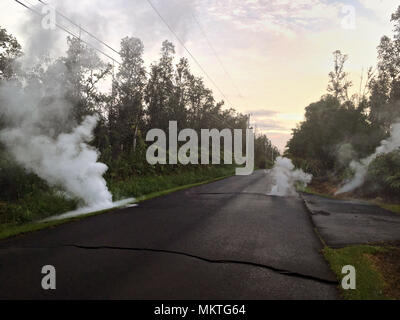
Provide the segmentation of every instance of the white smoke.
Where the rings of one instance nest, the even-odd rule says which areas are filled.
[[[283,157],[277,157],[274,167],[270,170],[273,180],[273,186],[269,195],[282,196],[293,196],[297,195],[296,188],[296,183],[300,183],[306,185],[312,181],[312,175],[304,172],[300,169],[295,169],[295,167],[290,159]]]
[[[383,154],[389,153],[400,147],[400,122],[393,124],[391,130],[389,139],[382,140],[380,146],[376,148],[375,152],[369,156],[359,161],[355,161],[353,160],[350,164],[351,169],[353,169],[355,173],[353,178],[339,189],[335,194],[339,194],[352,191],[360,186],[364,183],[368,168],[371,163],[378,155]]]
[[[48,84],[38,83],[23,88],[15,83],[5,83],[0,88],[0,115],[5,121],[5,128],[0,133],[0,139],[14,159],[27,170],[36,174],[53,186],[61,188],[70,196],[81,200],[86,205],[95,209],[102,209],[112,205],[112,194],[107,190],[106,182],[102,176],[107,171],[107,165],[97,162],[99,156],[98,151],[87,144],[93,137],[93,132],[98,120],[97,116],[88,116],[78,125],[71,125],[69,118],[71,106],[63,97],[63,85],[57,82],[55,76],[60,70],[56,68],[54,73],[48,72]]]
[[[101,49],[107,53],[113,55],[109,48],[99,43],[78,27],[79,25],[112,47],[116,47],[122,34],[140,36],[147,48],[158,47],[161,42],[170,36],[163,21],[159,18],[154,10],[147,1],[115,0],[96,0],[96,5],[92,5],[94,1],[53,0],[44,2],[48,3],[60,13],[56,15],[56,22],[76,35],[81,35],[82,39],[94,46]],[[198,0],[152,0],[151,3],[163,17],[183,42],[187,41],[190,31],[195,22],[193,16],[197,13]],[[35,51],[38,56],[48,53],[60,54],[59,49],[63,47],[61,43],[64,39],[65,32],[59,29],[53,30],[40,30],[41,26],[40,19],[27,12],[28,21],[23,26],[21,31],[29,36],[26,40],[31,55]],[[32,6],[38,13],[44,8],[42,3],[38,2]],[[181,50],[181,46],[177,46],[178,50]]]
[[[107,188],[106,183],[102,176],[107,171],[107,166],[101,163],[97,162],[98,153],[87,144],[92,138],[92,134],[97,122],[97,116],[87,116],[83,122],[70,133],[62,133],[56,139],[43,135],[37,135],[33,134],[30,126],[7,129],[0,132],[0,139],[6,146],[17,162],[24,166],[28,171],[33,172],[53,186],[59,186],[65,189],[71,196],[84,200],[85,204],[89,206],[109,206],[112,202],[112,197]]]
[[[100,211],[103,209],[111,209],[123,207],[130,208],[139,206],[137,204],[133,203],[135,200],[134,198],[128,198],[112,203],[112,206],[107,206],[106,208],[99,206],[101,207],[89,207],[79,208],[75,210],[58,215],[54,216],[41,220],[41,222],[47,222],[60,220],[67,219],[75,217],[93,213],[95,211]]]
[[[28,39],[24,57],[18,61],[23,67],[19,72],[22,76],[20,82],[2,80],[0,87],[0,118],[4,129],[0,131],[0,141],[17,163],[46,181],[51,186],[63,190],[68,196],[81,200],[81,204],[88,207],[75,213],[106,209],[116,205],[112,203],[112,196],[108,189],[103,175],[108,169],[105,164],[98,162],[99,152],[88,144],[93,138],[93,132],[97,124],[98,116],[86,116],[81,123],[77,123],[72,114],[73,105],[65,98],[70,95],[71,85],[68,81],[70,73],[62,59],[51,61],[45,57],[54,51],[60,51],[59,41],[61,33],[56,30],[46,31],[41,26],[41,19],[27,19],[22,28]],[[131,202],[135,199],[128,199],[124,202]],[[103,19],[94,19],[99,22]]]

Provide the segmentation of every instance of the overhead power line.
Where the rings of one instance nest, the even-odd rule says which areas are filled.
[[[169,30],[175,37],[181,45],[204,74],[208,79],[225,99],[231,106],[233,106],[232,104],[223,92],[211,77],[202,66],[191,52],[186,46],[184,42],[177,34],[166,20],[161,14],[158,9],[154,6],[151,0],[146,0],[147,2],[150,6],[155,12],[163,23],[166,25]]]
[[[242,96],[242,95],[239,88],[238,87],[232,77],[223,63],[214,47],[211,42],[207,34],[194,14],[191,15],[198,26],[201,32],[206,40],[209,47],[210,47],[218,62],[228,78],[231,80],[232,84],[238,93],[241,98]]]
[[[58,10],[54,8],[57,14],[59,15],[69,22],[74,25],[94,39],[106,47],[119,55],[120,55],[120,52],[109,45],[100,39],[92,33],[87,30],[79,25],[71,19],[62,13]],[[49,5],[49,4],[41,0],[37,0],[43,5]]]
[[[84,43],[98,52],[102,54],[108,58],[116,63],[121,64],[121,62],[120,62],[101,50],[92,45],[86,41],[81,39],[80,37],[72,32],[62,25],[58,23],[55,23],[55,26],[62,30],[68,34]],[[22,2],[18,0],[13,0],[16,2],[29,10],[37,15],[41,17],[45,17],[42,13],[37,11],[38,10],[33,9],[32,5],[30,6],[29,6]]]
[[[194,62],[198,65],[201,70],[206,76],[213,84],[217,88],[221,95],[225,98],[228,103],[232,105],[229,100],[218,86],[205,70],[179,37],[177,35],[158,11],[149,0],[147,0],[150,5],[155,11],[160,18],[168,28],[174,35],[192,58]],[[101,50],[86,41],[81,39],[80,34],[79,36],[75,34],[59,23],[55,23],[57,27],[73,37],[79,40],[119,65],[122,63],[120,62]],[[71,19],[56,9],[56,13],[78,28],[103,45],[119,55],[121,58],[120,52],[113,48],[109,45],[84,28],[83,28]],[[33,8],[33,5],[27,1],[24,1],[32,6],[29,6],[19,0],[13,0],[18,3],[32,12],[41,17],[44,17],[44,15]],[[43,5],[48,5],[47,3],[41,0],[37,0]],[[225,120],[221,116],[217,116],[219,120],[225,122]],[[149,73],[146,71],[147,75]]]

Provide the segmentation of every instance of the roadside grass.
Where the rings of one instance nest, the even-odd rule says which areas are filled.
[[[400,250],[387,244],[381,243],[376,245],[364,245],[352,246],[336,249],[325,246],[323,250],[323,255],[336,275],[339,281],[339,290],[343,298],[347,300],[381,300],[400,299]],[[356,290],[344,290],[341,285],[341,281],[345,275],[341,273],[342,269],[346,265],[351,265],[355,267],[356,271]],[[326,193],[322,192],[313,186],[308,186],[298,191],[331,199],[346,200],[355,200],[348,194],[339,197]],[[385,203],[380,199],[360,199],[382,207],[382,208],[395,213],[400,213],[400,205],[396,204]]]
[[[400,204],[393,204],[385,203],[378,201],[377,202],[373,202],[375,203],[384,209],[395,213],[400,214]]]
[[[327,193],[322,193],[317,191],[311,187],[309,186],[305,186],[307,187],[299,187],[298,190],[299,191],[304,193],[311,194],[328,198],[334,199],[336,198],[332,195],[326,194]]]
[[[0,240],[26,233],[60,225],[69,222],[112,211],[118,209],[118,207],[86,214],[75,217],[60,220],[45,222],[38,222],[37,220],[74,210],[77,208],[78,201],[67,199],[60,194],[54,193],[45,197],[40,194],[38,198],[30,197],[31,202],[27,200],[16,204],[0,203],[0,213],[10,210],[12,214],[8,213],[8,221],[3,221],[0,225]],[[137,203],[181,190],[223,179],[234,175],[235,166],[222,166],[220,167],[209,167],[172,175],[133,177],[128,180],[111,183],[109,183],[109,188],[113,195],[114,200],[119,200],[123,198],[134,197]]]
[[[326,247],[323,250],[323,254],[325,258],[329,263],[331,268],[336,275],[339,281],[339,289],[343,298],[347,300],[387,300],[391,298],[386,295],[385,292],[387,284],[386,283],[384,277],[374,264],[372,258],[379,254],[385,254],[391,250],[393,250],[390,247],[380,246],[360,245],[358,246],[353,246],[337,249]],[[341,285],[342,278],[345,276],[342,272],[342,268],[347,265],[355,266],[356,272],[356,290],[344,290]]]
[[[189,170],[175,174],[163,175],[154,175],[138,177],[133,177],[130,179],[119,181],[112,181],[108,184],[110,192],[113,194],[113,199],[114,201],[129,197],[133,197],[137,198],[141,196],[177,188],[181,186],[189,185],[204,181],[206,181],[220,177],[230,176],[234,174],[235,166],[214,166],[212,167],[201,167],[194,170]]]
[[[18,202],[0,202],[0,230],[4,228],[4,226],[11,225],[19,225],[42,219],[60,213],[75,210],[78,204],[78,201],[74,199],[70,199],[61,193],[54,190],[38,190],[23,196]]]

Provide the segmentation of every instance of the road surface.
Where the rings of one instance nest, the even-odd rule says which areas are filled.
[[[0,298],[39,299],[334,299],[338,297],[336,279],[320,253],[322,245],[314,231],[309,213],[300,197],[277,197],[265,195],[271,187],[269,173],[261,170],[250,176],[237,176],[175,193],[140,203],[138,207],[124,209],[92,217],[0,242]],[[44,264],[56,267],[56,290],[43,290],[41,286],[42,276],[41,271]]]
[[[386,210],[368,202],[359,200],[346,200],[332,199],[315,195],[303,194],[302,196],[308,209],[311,214],[312,220],[322,238],[329,247],[338,248],[354,245],[383,242],[395,242],[400,240],[400,215]]]

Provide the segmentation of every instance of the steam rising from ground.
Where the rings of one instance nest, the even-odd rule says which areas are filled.
[[[393,124],[391,130],[390,137],[387,139],[382,141],[379,147],[376,148],[375,153],[359,161],[355,161],[353,160],[350,164],[351,169],[355,171],[354,177],[337,191],[335,194],[339,194],[352,191],[360,186],[364,183],[368,168],[371,163],[378,155],[383,154],[389,153],[400,147],[400,122]]]
[[[107,170],[107,166],[97,161],[99,156],[98,151],[87,144],[93,139],[93,131],[98,120],[96,116],[88,116],[79,123],[75,123],[71,113],[72,105],[65,99],[67,92],[63,75],[68,74],[63,63],[55,63],[50,66],[45,66],[40,79],[25,79],[23,84],[3,80],[0,89],[0,119],[5,122],[5,128],[0,133],[0,142],[4,144],[12,157],[22,166],[47,181],[49,185],[62,189],[69,196],[80,199],[88,208],[70,213],[74,215],[89,211],[100,210],[117,205],[112,203],[112,196],[107,187],[103,175]],[[128,29],[132,30],[132,20],[136,26],[146,26],[148,37],[153,43],[157,39],[158,31],[153,22],[149,24],[149,17],[154,17],[153,9],[146,3],[138,3],[126,0],[111,1],[101,0],[97,9],[88,1],[66,5],[65,1],[57,0],[51,3],[78,23],[83,19],[88,30],[97,34],[108,34],[107,21],[116,21],[124,18],[121,25],[129,25]],[[22,30],[26,37],[25,57],[19,61],[23,67],[22,74],[28,73],[49,54],[59,53],[62,46],[59,40],[65,35],[59,30],[44,30],[40,18],[32,16],[23,25]],[[183,40],[190,25],[195,7],[191,0],[172,0],[175,5],[165,5],[164,1],[156,1],[155,5],[163,14]],[[81,32],[57,14],[57,22],[63,24],[75,34]],[[107,7],[109,13],[118,15],[118,19],[104,19],[103,11]],[[39,13],[42,9],[42,3],[37,3],[34,7]],[[42,73],[41,67],[35,72]],[[162,25],[161,21],[155,20],[158,24]],[[133,12],[135,19],[131,20]],[[134,199],[127,199],[128,203]]]
[[[274,184],[269,195],[282,196],[292,196],[297,195],[296,188],[296,183],[301,183],[307,185],[312,179],[312,175],[306,173],[299,169],[295,169],[295,167],[290,159],[283,157],[277,157],[275,164],[271,171],[271,174],[274,181]]]
[[[108,169],[105,164],[97,162],[99,154],[97,150],[87,144],[93,137],[93,132],[98,120],[97,116],[88,116],[78,125],[69,120],[71,106],[63,97],[62,85],[51,76],[48,84],[32,84],[23,88],[15,83],[5,83],[0,89],[0,114],[6,121],[6,128],[0,131],[0,140],[17,162],[27,170],[36,174],[43,179],[47,181],[49,185],[57,187],[65,191],[68,196],[81,199],[83,204],[95,210],[100,210],[112,206],[112,196],[107,187],[103,175]]]
[[[79,208],[76,210],[68,212],[58,215],[52,216],[41,221],[44,222],[54,221],[61,220],[71,218],[88,214],[92,213],[96,211],[100,211],[104,209],[109,209],[121,207],[135,207],[138,205],[133,203],[136,200],[133,198],[130,198],[122,200],[113,203],[104,208],[100,206]]]

